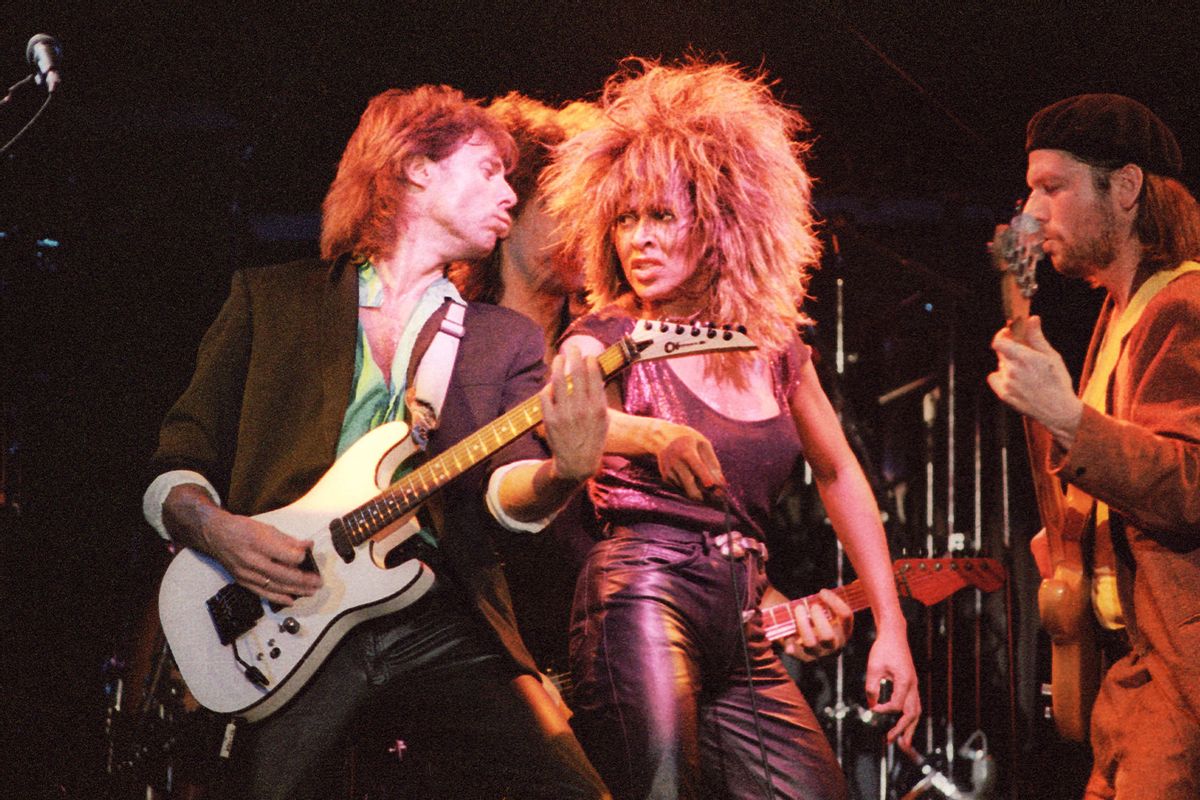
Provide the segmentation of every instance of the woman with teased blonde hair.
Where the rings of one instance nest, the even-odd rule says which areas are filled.
[[[799,113],[776,100],[763,74],[746,75],[733,65],[692,60],[673,66],[631,59],[606,85],[601,104],[605,120],[561,146],[542,184],[550,212],[559,220],[566,249],[583,264],[592,312],[569,328],[565,340],[587,354],[597,353],[645,318],[745,324],[760,349],[744,355],[695,355],[636,364],[610,387],[610,425],[604,464],[589,490],[610,535],[593,549],[576,588],[571,647],[577,730],[616,798],[845,797],[845,783],[824,734],[772,648],[754,611],[766,594],[764,530],[772,503],[803,456],[810,464],[830,519],[868,593],[877,631],[865,678],[867,696],[877,711],[902,715],[887,736],[909,742],[920,711],[915,675],[875,500],[815,374],[808,347],[797,336],[807,272],[819,260],[803,146],[795,137],[807,127]],[[814,658],[844,645],[849,610],[827,591],[828,613],[797,612],[797,634],[786,647],[800,658]],[[883,678],[893,682],[893,698],[876,703]]]

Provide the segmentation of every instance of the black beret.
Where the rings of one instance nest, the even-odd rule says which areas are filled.
[[[1122,166],[1131,163],[1139,165],[1144,171],[1178,179],[1182,177],[1182,155],[1175,137],[1163,121],[1144,105],[1130,98],[1115,94],[1084,94],[1059,101],[1037,112],[1028,123],[1026,137],[1026,153],[1038,149],[1055,149],[1067,151],[1083,161],[1100,165]]]

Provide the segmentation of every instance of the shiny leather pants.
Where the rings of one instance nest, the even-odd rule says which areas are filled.
[[[576,687],[572,722],[588,754],[616,798],[777,799],[833,800],[846,797],[844,779],[823,731],[755,619],[743,625],[743,612],[756,607],[767,582],[762,560],[754,551],[735,561],[723,556],[707,535],[640,525],[637,533],[621,528],[594,548],[577,585],[572,622],[571,658]]]

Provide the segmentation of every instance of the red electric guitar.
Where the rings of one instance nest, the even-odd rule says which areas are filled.
[[[894,561],[893,570],[899,596],[916,599],[925,605],[936,604],[963,588],[974,587],[986,592],[994,591],[1004,584],[1006,574],[1002,565],[993,558],[913,558]],[[775,640],[792,635],[797,631],[792,608],[820,603],[819,595],[815,594],[760,609],[767,639]],[[833,589],[850,607],[856,613],[868,607],[867,593],[859,579],[847,584]]]

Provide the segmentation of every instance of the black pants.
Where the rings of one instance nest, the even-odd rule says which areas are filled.
[[[292,800],[334,797],[346,749],[360,730],[380,730],[380,718],[419,747],[425,741],[455,742],[454,759],[422,793],[430,798],[498,798],[502,781],[505,798],[607,798],[603,785],[571,732],[532,676],[520,676],[453,591],[438,586],[407,610],[359,625],[338,647],[304,690],[279,712],[238,732],[229,792],[257,800]]]
[[[743,625],[742,611],[755,608],[766,585],[764,566],[755,552],[731,563],[704,534],[640,528],[638,533],[623,528],[593,549],[577,587],[572,624],[571,661],[576,684],[573,722],[587,752],[616,798],[692,798],[707,800],[730,798],[829,800],[846,797],[844,779],[824,733],[756,621]]]

